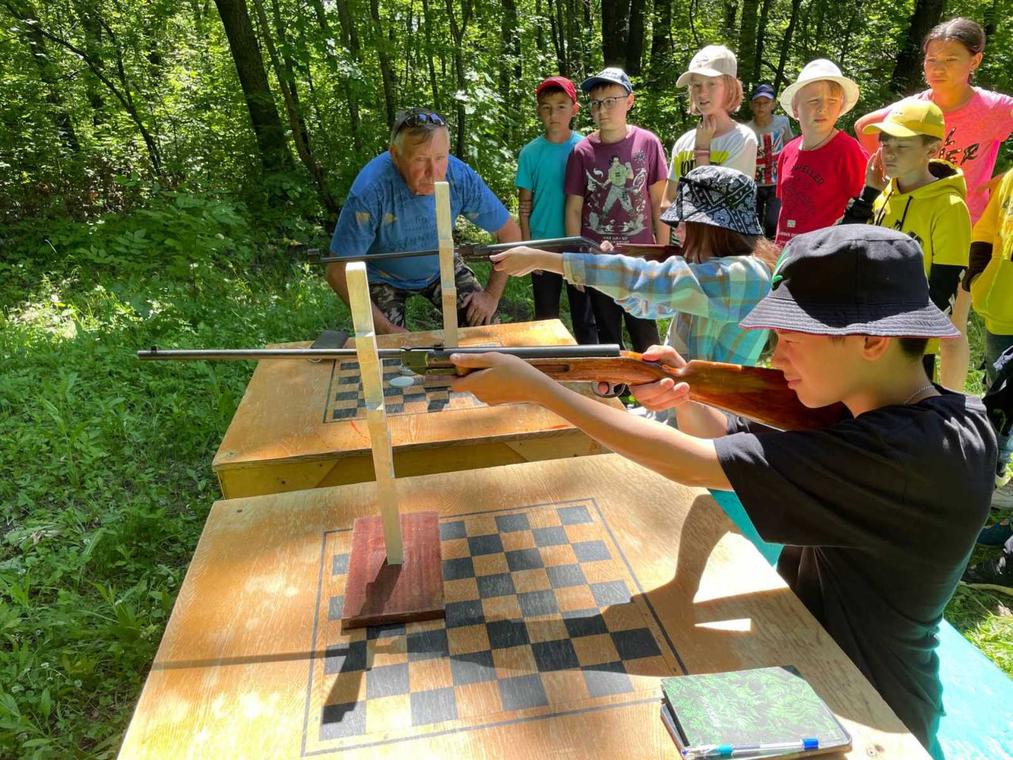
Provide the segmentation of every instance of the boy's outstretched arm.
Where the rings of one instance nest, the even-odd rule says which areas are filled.
[[[686,484],[731,491],[730,484],[720,464],[712,441],[691,436],[663,424],[632,415],[566,389],[517,357],[496,353],[451,355],[451,359],[457,367],[476,370],[454,381],[452,390],[472,393],[487,404],[536,403],[562,417],[608,448],[672,480]]]

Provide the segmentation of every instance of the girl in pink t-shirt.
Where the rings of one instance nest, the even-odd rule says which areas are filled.
[[[973,72],[981,65],[985,43],[985,35],[981,26],[970,19],[956,18],[938,25],[929,32],[923,43],[923,68],[925,79],[930,89],[917,94],[914,98],[932,100],[944,112],[946,135],[938,155],[962,169],[968,189],[967,203],[973,223],[979,219],[988,201],[988,186],[1001,143],[1013,132],[1013,97],[972,86]],[[855,133],[870,155],[878,150],[877,136],[863,134],[865,125],[882,121],[893,105],[863,117],[855,123]]]

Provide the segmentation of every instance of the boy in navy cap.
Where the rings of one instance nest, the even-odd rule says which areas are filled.
[[[636,100],[629,78],[621,68],[609,67],[581,82],[580,89],[587,94],[592,119],[598,128],[575,146],[568,160],[564,180],[566,233],[571,236],[581,235],[597,242],[606,240],[613,244],[667,242],[668,228],[660,219],[668,172],[662,143],[652,132],[627,123],[627,115]],[[621,344],[624,318],[634,349],[641,352],[661,340],[654,321],[635,317],[625,312],[611,297],[593,290],[589,294],[600,343]]]
[[[780,152],[794,137],[788,117],[782,114],[774,114],[775,104],[775,90],[770,84],[758,84],[751,95],[752,119],[744,125],[753,131],[757,139],[757,149],[755,179],[757,187],[757,213],[766,237],[774,239],[781,204],[776,195],[777,165]]]
[[[743,328],[775,330],[778,340],[772,361],[808,408],[843,402],[853,417],[820,430],[783,432],[734,418],[688,399],[688,386],[664,380],[634,389],[637,396],[649,409],[676,408],[678,430],[610,408],[566,389],[517,358],[494,353],[452,356],[458,367],[486,370],[456,380],[454,390],[472,392],[487,403],[535,402],[561,416],[613,450],[678,482],[736,492],[763,540],[786,544],[777,568],[785,580],[921,742],[931,749],[942,706],[935,638],[943,610],[953,592],[988,509],[996,456],[996,440],[981,402],[929,383],[921,359],[927,338],[955,338],[957,330],[930,299],[921,250],[908,236],[886,228],[849,226],[821,229],[791,239],[772,278],[772,290],[741,324]],[[669,364],[680,367],[684,361],[671,349],[661,350]]]

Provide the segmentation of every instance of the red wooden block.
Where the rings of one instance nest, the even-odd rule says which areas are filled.
[[[342,630],[373,625],[401,623],[440,618],[444,613],[443,583],[438,514],[431,511],[400,514],[404,562],[400,565],[387,565],[381,516],[357,518],[354,524],[342,620]]]

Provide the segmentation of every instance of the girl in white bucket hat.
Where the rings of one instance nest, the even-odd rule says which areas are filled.
[[[833,225],[842,217],[850,199],[862,192],[868,155],[856,140],[837,128],[836,123],[840,116],[854,108],[859,96],[858,84],[843,76],[835,64],[825,59],[817,59],[806,65],[797,79],[781,93],[780,102],[785,111],[799,122],[801,135],[786,145],[778,157],[776,193],[782,204],[778,220],[775,242],[782,247],[796,235]]]

